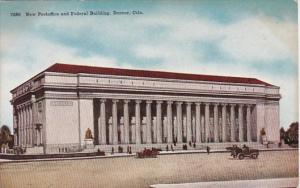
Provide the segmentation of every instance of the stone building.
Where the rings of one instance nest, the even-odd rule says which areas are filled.
[[[231,77],[175,73],[167,72],[121,69],[61,64],[55,64],[22,84],[11,91],[12,97],[15,141],[15,145],[31,148],[42,148],[44,153],[51,153],[77,151],[82,150],[87,144],[97,148],[112,146],[155,146],[175,142],[179,144],[194,142],[198,145],[204,144],[241,143],[260,143],[261,130],[264,129],[267,141],[279,142],[279,104],[280,96],[278,87],[254,78]]]

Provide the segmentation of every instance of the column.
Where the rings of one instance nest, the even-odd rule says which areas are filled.
[[[209,128],[210,124],[209,119],[210,115],[209,112],[210,114],[209,107],[209,103],[205,103],[205,138],[206,142],[209,142],[210,140],[210,135]]]
[[[30,127],[29,132],[29,136],[30,134],[29,140],[30,146],[33,146],[33,136],[32,138],[33,133],[33,129],[32,126],[33,128],[32,117],[32,105],[30,105],[29,112],[29,121],[30,119],[29,124],[29,129]]]
[[[167,101],[167,143],[172,143],[173,140],[172,135],[172,101]]]
[[[141,101],[139,100],[134,101],[136,102],[135,107],[136,125],[136,144],[141,144],[141,129],[140,131],[141,126],[140,111],[140,105]]]
[[[125,136],[125,144],[129,144],[129,110],[128,106],[129,100],[124,100],[124,126],[125,132],[124,130]]]
[[[101,135],[101,141],[100,143],[104,145],[106,144],[106,109],[105,105],[106,99],[101,99],[100,102],[101,102],[100,105],[100,123],[101,131],[100,129]],[[99,135],[100,137],[100,134]]]
[[[22,140],[22,142],[21,140],[23,148],[25,144],[25,112],[24,105],[22,105],[21,115],[22,119],[21,128],[21,132],[22,136],[21,134]]]
[[[114,100],[116,99],[112,100],[113,104],[112,111],[112,125],[113,129],[112,127],[113,135],[113,144],[116,145],[118,144],[118,129],[117,125],[118,121],[117,108],[117,104],[118,100]]]
[[[178,102],[176,103],[177,105],[177,110],[176,108],[177,112],[177,141],[178,143],[182,143],[182,102]]]
[[[221,104],[222,106],[222,142],[226,142],[226,104]]]
[[[218,121],[219,123],[218,112],[218,105],[216,102],[214,105],[214,142],[219,142],[219,128]]]
[[[23,146],[26,146],[26,108],[27,107],[23,106],[22,115],[23,117],[22,128],[23,126],[22,131],[23,133],[22,138],[23,136],[22,143],[23,141]]]
[[[235,108],[234,110],[235,104],[230,104],[230,111],[231,119],[230,117],[231,125],[231,129],[230,127],[231,133],[231,142],[235,142]]]
[[[18,106],[17,116],[18,114],[18,127],[17,125],[18,131],[18,146],[21,146],[21,110]]]
[[[239,128],[239,141],[242,142],[244,141],[243,130],[243,104],[239,104],[238,112],[239,116],[238,114]]]
[[[16,106],[13,106],[13,127],[14,141],[14,146],[17,146],[17,142],[18,144],[17,139],[18,134],[17,131],[18,124],[17,121],[17,111]]]
[[[251,108],[251,105],[247,105],[246,117],[247,129],[247,141],[249,142],[253,141],[251,139],[251,110],[250,112]]]
[[[151,123],[152,125],[151,121],[152,117],[151,119],[151,107],[152,101],[146,101],[146,135],[147,133],[146,138],[146,142],[147,144],[151,144],[152,143],[151,130]]]
[[[200,113],[201,115],[200,107],[200,103],[196,103],[196,142],[199,143],[201,142],[201,126]]]
[[[191,103],[189,102],[185,103],[188,105],[186,105],[187,119],[187,142],[193,141],[192,140],[192,132],[191,128],[192,124],[191,120],[192,122],[191,115]]]
[[[136,141],[136,121],[135,117],[132,117],[130,121],[131,129],[131,142],[133,145]]]
[[[36,145],[36,131],[35,127],[36,119],[36,112],[37,114],[36,107],[36,100],[35,95],[33,95],[31,96],[32,110],[32,144],[33,146]]]
[[[156,124],[157,130],[157,143],[162,143],[162,122],[161,107],[162,101],[156,101],[156,114],[157,126]]]
[[[44,145],[45,144],[43,140],[43,130],[45,127],[44,128],[42,124],[40,127],[40,133],[39,131],[40,137],[39,135],[40,140],[40,144]]]
[[[37,141],[37,146],[40,146],[41,142],[41,136],[40,138],[41,132],[40,134],[41,129],[40,131],[40,126],[37,125],[36,128],[36,140],[37,138],[36,143]]]
[[[23,123],[24,127],[23,125],[24,137],[24,145],[27,146],[27,106],[24,106],[24,112],[23,110],[24,115],[23,113],[24,117],[23,115],[24,119],[24,125]]]

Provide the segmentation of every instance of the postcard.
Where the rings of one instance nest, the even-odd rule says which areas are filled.
[[[0,1],[0,187],[6,188],[77,187],[125,188],[227,187],[297,187],[299,179],[298,142],[299,95],[298,88],[298,0],[235,0],[139,1],[135,0],[115,1]]]

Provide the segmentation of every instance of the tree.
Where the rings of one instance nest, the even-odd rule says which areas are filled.
[[[3,125],[0,129],[0,146],[2,146],[4,144],[8,144],[9,146],[13,145],[13,135],[12,137],[11,132],[8,126],[7,125]]]
[[[298,144],[298,122],[295,122],[291,123],[291,124],[289,128],[286,132],[286,140],[288,143],[289,144]]]
[[[281,141],[285,139],[285,131],[283,127],[281,127],[280,132],[280,141]]]

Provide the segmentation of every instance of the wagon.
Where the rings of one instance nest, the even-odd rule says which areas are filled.
[[[233,158],[239,158],[237,159],[242,160],[246,157],[252,158],[253,159],[257,159],[257,158],[259,154],[259,150],[255,149],[251,149],[248,147],[246,147],[240,148],[236,146],[234,147],[227,147],[226,149],[231,151],[231,156],[233,156]]]
[[[158,150],[154,149],[153,150],[149,149],[144,149],[143,151],[139,152],[136,153],[136,157],[139,158],[153,158],[157,157],[157,156],[159,152]]]

